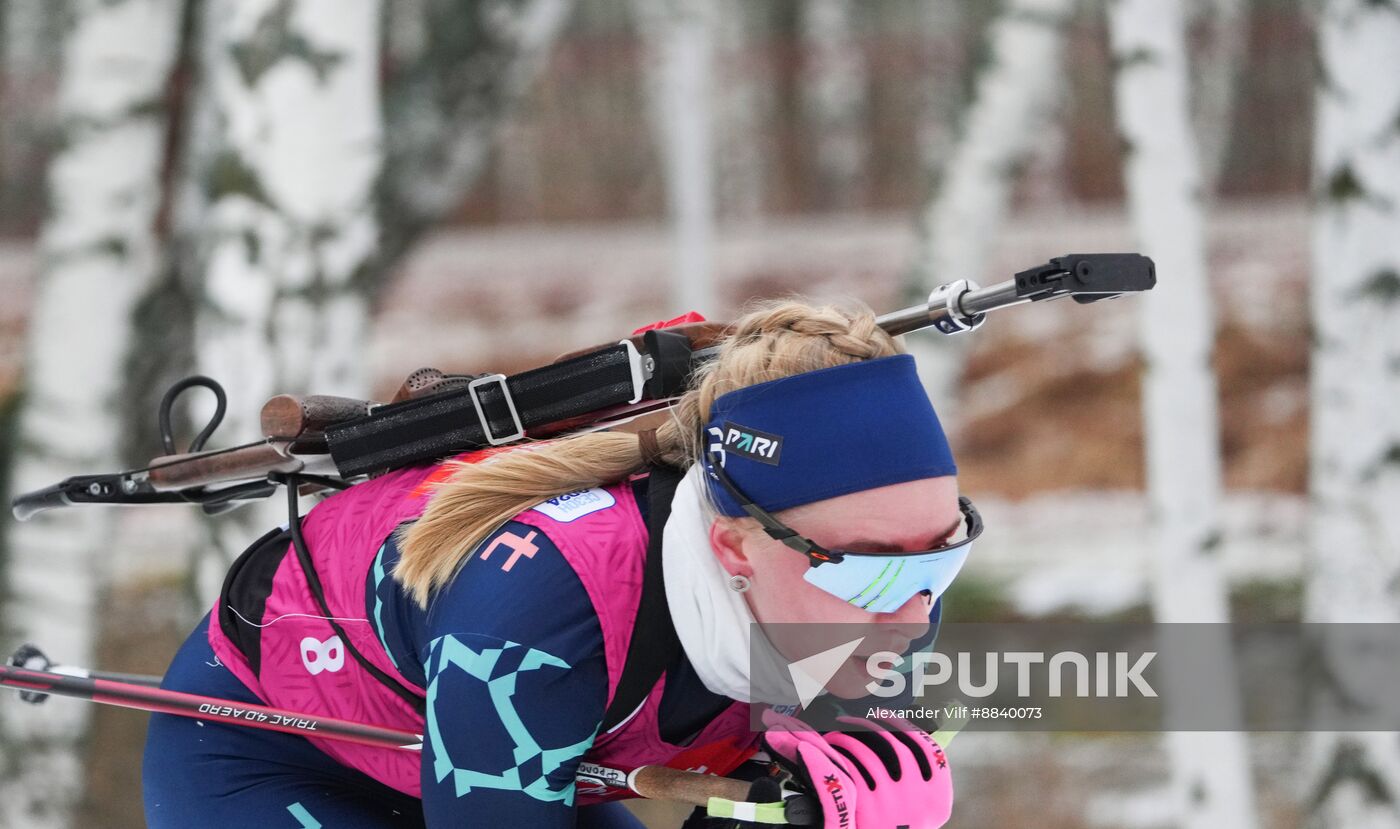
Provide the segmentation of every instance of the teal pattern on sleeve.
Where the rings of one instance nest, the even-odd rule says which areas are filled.
[[[440,784],[450,776],[459,798],[478,788],[518,791],[540,801],[573,805],[575,790],[571,772],[597,736],[597,729],[583,739],[568,745],[545,748],[532,734],[516,707],[516,695],[522,676],[545,669],[570,670],[570,664],[545,652],[508,641],[497,647],[471,647],[450,634],[430,642],[429,672],[430,680],[427,690],[427,736],[434,743],[433,774]],[[512,742],[513,765],[500,770],[471,768],[452,758],[438,712],[443,706],[461,704],[445,698],[439,691],[445,680],[458,683],[465,676],[484,684],[497,719]],[[560,785],[559,771],[568,770],[569,778]]]

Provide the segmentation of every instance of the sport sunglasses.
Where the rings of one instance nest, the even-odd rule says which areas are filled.
[[[719,483],[750,517],[757,521],[767,535],[807,557],[811,565],[803,576],[805,580],[842,600],[873,613],[893,612],[918,593],[928,591],[935,599],[947,589],[967,559],[973,542],[982,534],[984,527],[981,517],[969,498],[959,496],[959,509],[965,521],[965,536],[956,542],[933,549],[918,551],[857,551],[825,548],[794,530],[757,505],[741,491],[724,470],[715,452],[706,452],[711,477]]]

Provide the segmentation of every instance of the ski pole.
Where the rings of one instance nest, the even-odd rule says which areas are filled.
[[[344,740],[372,746],[408,750],[421,750],[422,736],[416,733],[305,713],[169,690],[144,684],[31,670],[12,666],[0,666],[0,685],[21,690],[77,698],[120,707],[201,719],[274,731]]]
[[[34,671],[44,671],[71,676],[108,680],[155,687],[161,684],[162,678],[158,676],[111,672],[95,671],[73,666],[59,665],[52,662],[44,652],[34,645],[26,643],[19,648],[9,657],[8,665]],[[20,697],[22,701],[33,704],[39,704],[45,701],[48,695],[37,691],[20,691]]]
[[[289,710],[164,689],[145,684],[8,666],[0,666],[0,686],[31,693],[71,697],[125,708],[167,714],[265,730],[353,742],[374,747],[413,751],[422,750],[422,734]],[[715,800],[730,804],[745,804],[750,783],[735,779],[646,765],[628,774],[586,775],[588,782],[602,782],[612,788],[624,788],[649,799],[670,799],[705,807]],[[807,825],[815,820],[809,800],[799,795],[780,803],[754,804],[755,814],[764,815],[768,824]],[[145,682],[158,681],[157,677],[138,677]]]

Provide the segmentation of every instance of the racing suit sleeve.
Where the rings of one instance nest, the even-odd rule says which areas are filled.
[[[422,781],[425,820],[430,828],[523,826],[562,829],[576,825],[574,776],[579,762],[592,744],[604,713],[608,683],[601,627],[585,588],[556,546],[539,529],[511,521],[485,540],[451,583],[435,596],[428,608],[426,641],[420,654],[428,683]]]

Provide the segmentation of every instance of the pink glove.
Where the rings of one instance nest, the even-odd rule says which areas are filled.
[[[877,722],[847,717],[838,718],[853,730],[820,734],[797,720],[765,711],[764,721],[769,727],[762,741],[771,755],[798,778],[821,805],[824,829],[938,829],[949,819],[953,800],[951,776],[943,750],[922,730],[902,720]]]

